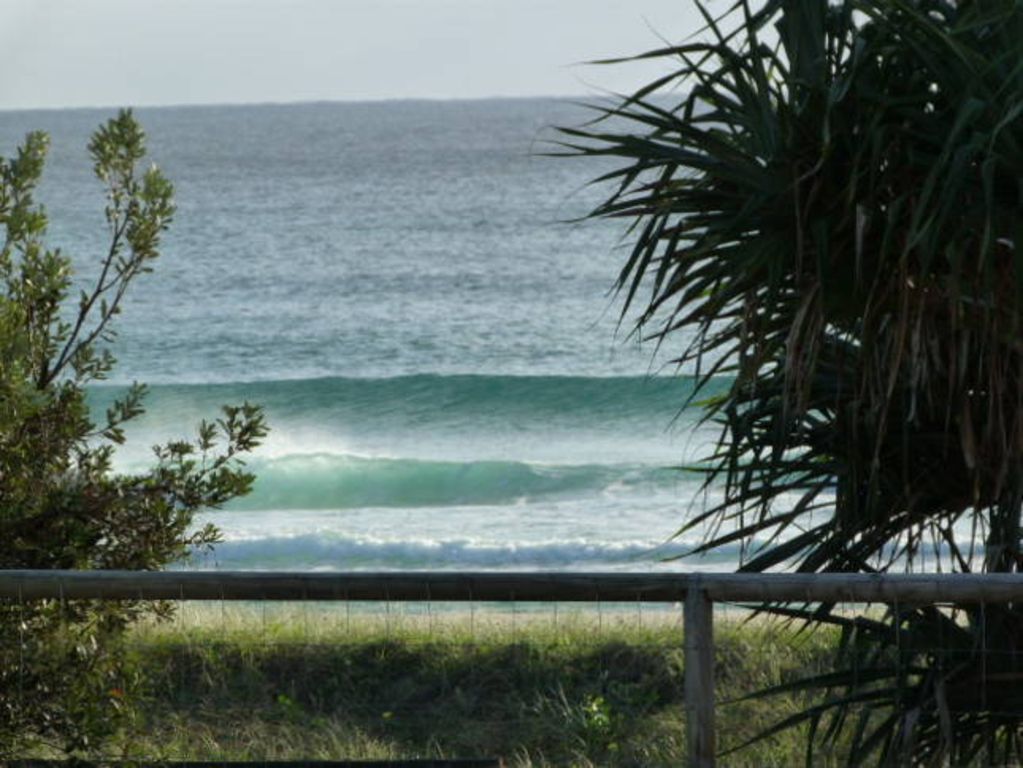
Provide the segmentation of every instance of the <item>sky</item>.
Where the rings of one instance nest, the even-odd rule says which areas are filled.
[[[699,17],[691,0],[0,0],[0,44],[5,64],[0,70],[0,109],[419,98],[468,98],[592,94],[605,90],[626,92],[646,81],[665,65],[585,66],[583,61],[632,54],[660,46],[663,38],[676,43],[697,29]]]

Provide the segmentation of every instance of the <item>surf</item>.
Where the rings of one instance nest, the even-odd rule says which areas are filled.
[[[530,503],[540,500],[614,492],[648,492],[651,488],[670,487],[679,473],[669,468],[628,465],[573,465],[551,466],[512,461],[436,461],[401,458],[381,458],[328,454],[300,454],[250,462],[250,467],[256,477],[252,493],[231,503],[227,509],[253,510],[322,509],[354,509],[368,507],[401,507],[405,508]]]

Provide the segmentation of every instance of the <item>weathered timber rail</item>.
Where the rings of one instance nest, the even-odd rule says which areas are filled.
[[[126,571],[0,570],[0,598],[26,599],[76,599],[350,601],[549,602],[684,602],[690,590],[697,590],[713,602],[834,602],[857,603],[1010,602],[1023,599],[1023,574],[757,574],[731,573],[669,574],[510,572],[441,572],[425,571],[330,573],[234,571],[180,571],[146,572]]]
[[[1023,601],[1023,574],[682,574],[490,572],[434,572],[414,571],[367,573],[247,572],[204,572],[44,571],[0,570],[0,599],[25,600],[202,600],[519,602],[657,602],[682,604],[684,611],[685,693],[689,766],[705,768],[715,765],[713,602],[758,603],[840,603],[957,604]]]

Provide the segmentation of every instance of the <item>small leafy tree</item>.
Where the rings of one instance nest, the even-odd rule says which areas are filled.
[[[174,442],[155,448],[155,465],[144,474],[124,475],[112,471],[113,449],[125,441],[124,424],[141,414],[145,387],[135,383],[96,423],[86,401],[86,385],[105,379],[116,363],[107,345],[114,337],[113,321],[133,280],[150,269],[174,212],[172,185],[155,166],[141,171],[146,137],[130,111],[123,111],[96,131],[89,146],[96,176],[106,188],[109,247],[101,258],[96,281],[69,306],[72,278],[71,259],[44,245],[47,216],[33,196],[43,170],[48,141],[43,133],[31,133],[12,159],[0,160],[0,220],[5,233],[0,257],[0,552],[0,569],[158,569],[218,540],[218,531],[212,526],[193,528],[195,512],[216,507],[249,490],[253,479],[238,458],[258,445],[266,430],[260,408],[249,404],[224,408],[219,420],[201,424],[192,442]],[[0,759],[39,744],[72,754],[87,753],[118,728],[136,682],[112,640],[145,609],[168,612],[169,606],[76,601],[72,603],[15,601],[0,604]]]
[[[706,413],[722,430],[703,470],[724,498],[687,520],[682,531],[711,530],[700,551],[738,545],[742,570],[861,571],[931,568],[962,572],[1023,571],[1023,345],[1023,5],[1013,0],[731,0],[716,16],[698,2],[707,24],[702,37],[645,54],[668,64],[665,76],[610,106],[589,127],[564,131],[572,153],[621,158],[626,163],[603,178],[617,186],[593,215],[627,219],[634,245],[618,280],[628,308],[639,303],[639,331],[678,351],[677,360],[695,367],[699,392],[717,375],[732,378],[727,394],[709,399]],[[772,609],[843,628],[838,670],[798,685],[825,691],[823,702],[779,725],[811,724],[808,763],[818,748],[845,744],[850,765],[880,762],[1010,764],[1023,758],[1023,608],[1005,604],[947,610],[902,607],[881,620],[851,619],[829,610]]]

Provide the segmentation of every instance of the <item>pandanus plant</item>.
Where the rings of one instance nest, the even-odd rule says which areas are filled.
[[[665,63],[665,75],[630,96],[611,99],[585,127],[561,130],[568,153],[619,160],[601,179],[612,191],[591,216],[624,219],[631,249],[618,279],[626,316],[695,377],[708,420],[720,424],[720,438],[702,466],[714,502],[688,517],[679,533],[710,530],[697,552],[738,545],[743,571],[858,572],[934,569],[957,572],[1023,571],[1020,535],[1023,479],[1023,5],[1016,0],[730,0],[728,6],[699,6],[707,25],[692,39],[642,55]],[[1023,761],[1023,605],[906,608],[854,618],[829,606],[767,607],[778,614],[841,627],[836,668],[790,685],[822,693],[815,703],[776,728],[809,723],[808,763],[827,748],[850,762],[1007,763]]]

